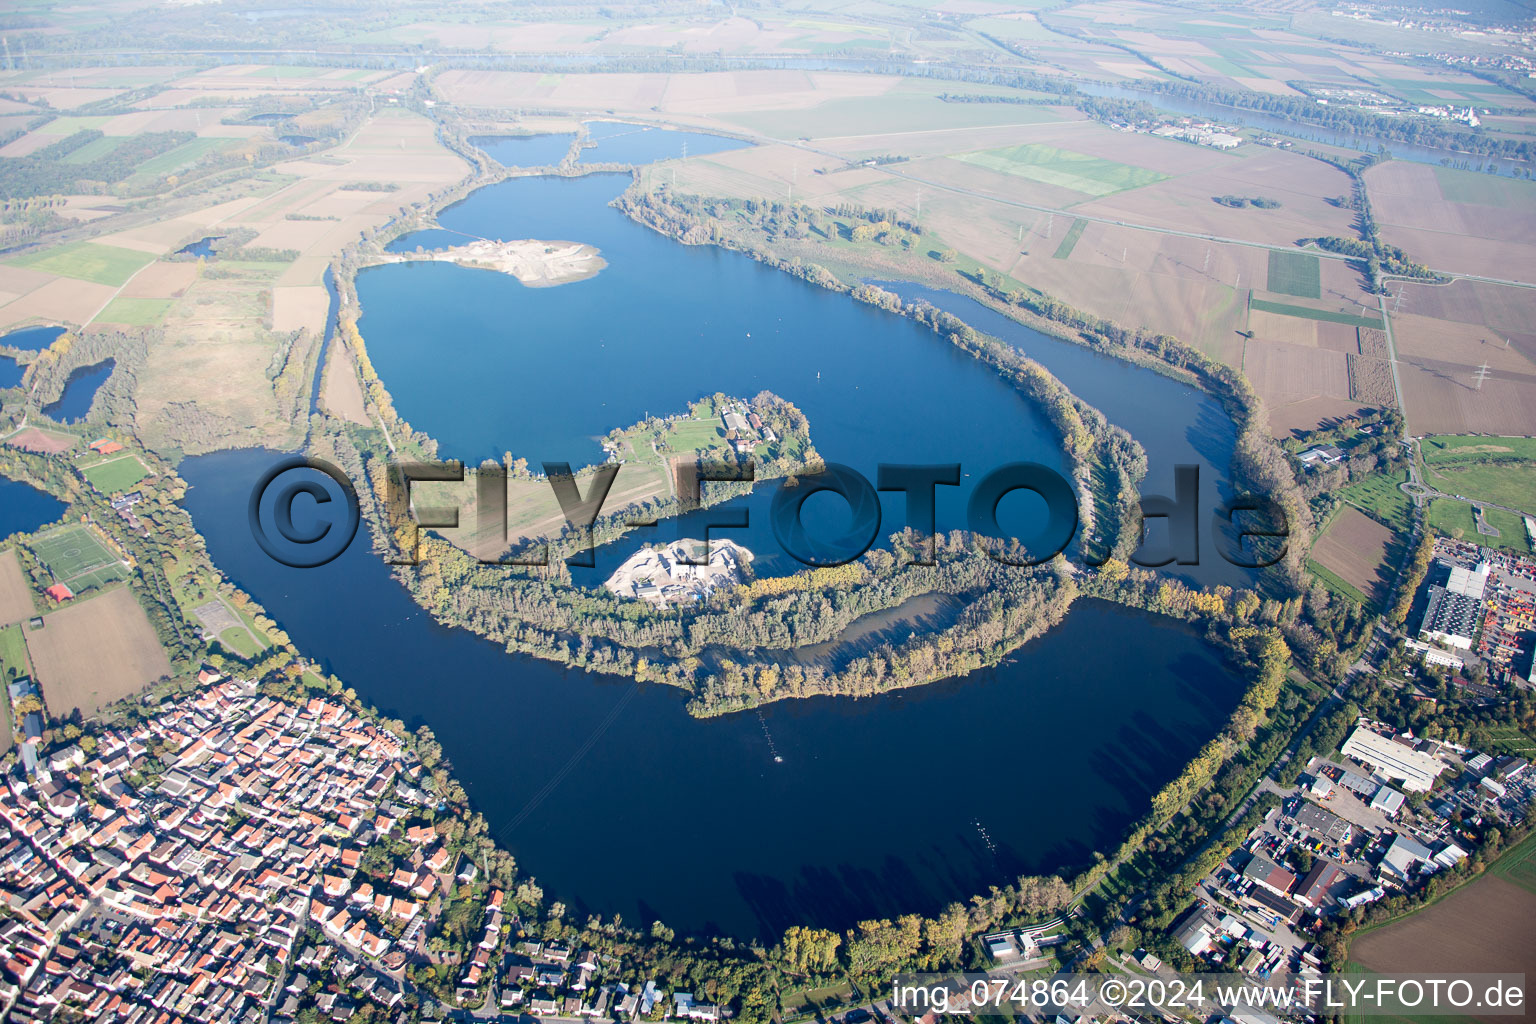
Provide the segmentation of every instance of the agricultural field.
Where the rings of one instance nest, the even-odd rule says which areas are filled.
[[[127,455],[99,463],[82,470],[83,475],[96,489],[104,494],[111,495],[128,490],[149,475],[147,470],[137,456]]]
[[[1355,937],[1350,944],[1350,959],[1368,970],[1384,973],[1483,971],[1495,962],[1504,969],[1536,975],[1536,837],[1529,836],[1501,856],[1484,874],[1424,909]]]
[[[1400,488],[1400,484],[1407,482],[1408,476],[1406,470],[1387,473],[1379,473],[1368,476],[1345,487],[1339,494],[1343,500],[1363,510],[1399,534],[1405,534],[1412,526],[1412,500]]]
[[[117,554],[88,526],[77,524],[62,527],[34,540],[31,545],[32,550],[58,581],[65,584],[77,593],[92,587],[99,587],[128,577],[128,571]]]
[[[1247,344],[1242,368],[1264,401],[1272,433],[1279,437],[1295,431],[1311,431],[1330,418],[1354,414],[1362,405],[1352,398],[1347,354],[1329,349],[1256,337]]]
[[[95,318],[95,322],[133,326],[152,326],[161,323],[172,304],[170,299],[124,297],[120,296],[111,300],[108,304]]]
[[[1389,161],[1370,168],[1365,177],[1384,242],[1404,248],[1411,257],[1436,268],[1444,268],[1496,278],[1536,284],[1536,183],[1402,161]]]
[[[104,705],[130,695],[170,673],[171,666],[155,632],[131,588],[124,585],[46,615],[44,628],[26,631],[26,644],[51,715],[61,717],[78,708],[87,718]]]
[[[1314,544],[1311,554],[1312,568],[1324,570],[1320,575],[1331,584],[1342,583],[1345,595],[1367,606],[1379,606],[1391,587],[1393,571],[1388,557],[1398,537],[1391,529],[1346,504],[1338,510]]]
[[[1320,259],[1315,254],[1298,252],[1292,253],[1272,249],[1268,254],[1268,272],[1265,285],[1269,291],[1306,298],[1317,299],[1321,297]]]
[[[1164,179],[1168,176],[1150,169],[1137,167],[1082,153],[1040,144],[1027,144],[1007,148],[956,155],[953,159],[989,169],[1096,197],[1149,185]]]
[[[0,626],[5,626],[29,619],[36,614],[32,588],[20,566],[16,552],[12,547],[0,552]]]
[[[1052,255],[1056,259],[1069,259],[1073,250],[1080,239],[1088,222],[1080,218],[1075,218],[1071,225]]]
[[[1305,306],[1254,297],[1250,302],[1250,309],[1304,319],[1349,326],[1379,329],[1383,326],[1379,316],[1373,317],[1333,310]]]
[[[130,249],[90,242],[77,242],[64,246],[25,254],[7,259],[9,265],[50,273],[61,277],[77,279],[114,287],[123,285],[144,266],[153,261],[154,256]]]

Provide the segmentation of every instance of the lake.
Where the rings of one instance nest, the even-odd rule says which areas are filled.
[[[686,716],[682,691],[577,671],[502,651],[498,645],[431,621],[368,549],[364,531],[337,561],[315,570],[290,569],[267,558],[252,541],[245,511],[251,485],[277,454],[255,450],[189,457],[178,468],[191,486],[184,501],[215,562],[260,602],[300,648],[390,716],[433,729],[492,831],[573,915],[620,912],[632,926],[658,919],[685,931],[718,930],[772,941],[790,923],[845,928],[866,917],[936,909],[1019,875],[1079,865],[1093,849],[1108,849],[1234,707],[1243,687],[1196,635],[1166,620],[1090,600],[1079,603],[1063,624],[998,669],[931,686],[859,701],[824,698],[776,703],[756,712],[702,720]]]
[[[585,121],[589,141],[596,142],[596,146],[582,150],[581,160],[588,163],[626,163],[639,165],[689,156],[701,156],[746,147],[746,142],[712,134],[665,129],[623,122]]]
[[[0,476],[0,540],[18,532],[31,532],[60,518],[68,506],[46,492],[27,483]]]
[[[14,348],[27,351],[40,351],[49,347],[67,328],[60,326],[36,326],[10,332],[0,336],[0,347]]]
[[[481,149],[491,158],[504,166],[513,167],[541,167],[558,165],[569,151],[573,134],[534,134],[517,136],[493,135],[471,136],[467,141]]]
[[[767,389],[798,405],[809,418],[812,441],[825,459],[850,465],[874,481],[879,463],[962,463],[962,487],[938,487],[938,528],[963,528],[970,489],[991,469],[1020,460],[1066,468],[1058,438],[1037,407],[984,365],[909,319],[868,307],[718,248],[684,246],[634,222],[607,204],[630,180],[628,175],[520,178],[483,188],[438,214],[442,228],[406,235],[390,248],[438,245],[437,235],[565,239],[600,247],[609,267],[589,280],[555,288],[529,289],[508,276],[433,262],[391,264],[363,270],[356,279],[368,352],[402,416],[439,440],[442,457],[474,462],[510,451],[514,457],[583,465],[603,459],[598,440],[612,428],[685,410],[691,401],[717,391],[745,397]],[[900,284],[904,298],[926,298],[1027,351],[1144,444],[1150,469],[1144,494],[1171,494],[1175,465],[1201,466],[1201,563],[1180,573],[1200,583],[1251,584],[1253,576],[1216,556],[1208,518],[1225,486],[1236,430],[1212,397],[1156,373],[1031,330],[962,297]],[[774,488],[763,487],[732,505],[748,509],[749,526],[727,534],[759,555],[754,571],[769,576],[801,568],[780,552],[767,516]],[[597,585],[639,545],[689,534],[709,510],[624,537],[598,550],[595,569],[573,571],[578,584]],[[1003,500],[999,521],[1015,535],[1026,536],[1043,520],[1042,502],[1020,493]],[[807,522],[833,530],[848,517],[836,498],[807,502]],[[882,538],[905,524],[905,498],[882,495]]]
[[[60,398],[42,408],[42,414],[60,423],[74,423],[84,419],[89,413],[97,391],[110,377],[115,367],[115,361],[110,358],[102,362],[77,368],[70,373]]]
[[[1080,867],[1092,850],[1111,848],[1158,790],[1226,719],[1243,685],[1197,636],[1171,622],[1095,601],[1080,601],[1064,623],[992,671],[866,700],[817,698],[704,721],[686,716],[682,691],[564,669],[431,621],[360,538],[336,561],[314,571],[271,562],[252,542],[245,512],[250,488],[277,454],[243,450],[186,458],[179,470],[192,486],[184,500],[216,563],[261,603],[301,648],[390,716],[433,727],[476,805],[524,868],[574,910],[769,939],[797,921],[842,929],[868,917],[936,909],[1020,874]],[[873,478],[878,462],[960,462],[973,479],[939,491],[940,528],[960,527],[971,484],[996,465],[1028,459],[1063,466],[1058,442],[1037,408],[981,364],[921,326],[715,248],[680,246],[607,207],[629,176],[524,177],[478,190],[440,214],[442,229],[403,237],[400,249],[451,233],[578,240],[599,246],[609,267],[591,279],[557,288],[527,289],[508,276],[432,262],[389,265],[362,271],[357,284],[370,356],[404,417],[440,440],[442,458],[513,455],[580,464],[601,458],[597,437],[651,413],[669,414],[716,390],[746,396],[770,388],[806,411],[818,451]],[[1201,459],[1221,488],[1233,429],[1211,400],[1168,379],[1015,326],[977,323],[1038,357],[1130,429],[1145,430],[1156,483],[1180,460]],[[742,501],[754,514],[749,530],[735,532],[774,572],[792,569],[766,532],[767,487]],[[603,547],[588,583],[638,542],[689,532],[686,518]],[[901,526],[905,502],[891,494],[882,507],[887,531]],[[1027,524],[1035,512],[1024,502],[1004,509],[1004,524]],[[924,294],[980,320],[955,295]],[[834,504],[807,517],[830,523],[843,511]]]
[[[25,367],[21,366],[15,359],[9,356],[0,355],[0,389],[16,387],[21,381],[25,372]]]

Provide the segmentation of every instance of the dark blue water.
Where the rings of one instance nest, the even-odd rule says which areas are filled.
[[[962,486],[939,488],[938,528],[963,528],[970,489],[988,472],[1007,463],[1031,460],[1066,469],[1055,432],[1036,407],[993,372],[922,326],[712,247],[686,247],[640,226],[605,204],[629,182],[627,174],[519,179],[484,188],[438,215],[442,227],[493,237],[562,238],[594,244],[609,265],[593,279],[553,288],[526,289],[513,278],[436,263],[391,264],[363,271],[357,280],[369,355],[403,417],[439,440],[441,457],[477,462],[509,451],[536,466],[546,461],[585,465],[603,458],[596,439],[651,414],[670,415],[714,391],[749,397],[767,388],[799,406],[809,418],[813,442],[824,459],[851,465],[873,482],[880,463],[962,463]],[[757,553],[760,574],[794,571],[801,566],[780,553],[767,514],[773,488],[761,488],[747,500],[750,528],[728,534]],[[594,586],[638,545],[694,529],[697,516],[637,531],[601,552],[596,569],[578,573],[577,582]],[[1001,520],[1020,537],[1035,532],[1043,518],[1043,503],[1021,493],[1004,501]],[[830,496],[807,503],[807,522],[832,525],[847,521],[846,507]],[[884,497],[881,537],[905,523],[905,498],[890,493]]]
[[[68,329],[60,326],[37,326],[14,331],[0,336],[0,347],[6,347],[29,351],[40,351],[47,348]]]
[[[213,254],[213,243],[224,236],[208,236],[189,244],[177,250],[177,255],[189,255],[206,258]]]
[[[283,135],[277,140],[289,146],[300,147],[306,146],[317,141],[314,137],[303,135]]]
[[[8,356],[0,355],[0,389],[16,387],[21,381],[25,372],[25,367],[21,366],[16,360]]]
[[[65,512],[67,505],[45,492],[27,483],[0,476],[0,540],[19,532],[31,532],[60,518]]]
[[[558,165],[569,151],[573,134],[536,134],[519,136],[473,136],[468,139],[471,144],[480,148],[495,161],[507,167],[546,167]]]
[[[679,158],[685,155],[690,157],[706,155],[745,147],[750,144],[739,140],[704,133],[678,131],[619,122],[586,122],[589,140],[598,142],[596,146],[582,150],[581,158],[584,162],[645,164]]]
[[[407,235],[391,248],[434,247],[465,235],[566,239],[598,245],[609,267],[592,279],[555,288],[526,289],[512,278],[436,263],[392,264],[363,271],[357,280],[369,355],[405,418],[441,441],[441,456],[475,462],[509,451],[536,467],[544,460],[582,465],[602,460],[597,438],[652,414],[668,415],[717,390],[742,397],[770,389],[805,411],[818,453],[876,479],[880,463],[962,463],[962,485],[938,488],[938,528],[963,528],[970,490],[986,473],[1009,462],[1034,461],[1065,470],[1057,435],[1034,405],[987,367],[922,326],[714,248],[680,246],[605,205],[630,180],[625,175],[521,178],[482,189],[438,215],[443,228]],[[1248,583],[1250,575],[1217,557],[1208,520],[1226,486],[1235,430],[1211,397],[1153,372],[1041,334],[956,295],[893,285],[905,298],[925,298],[1022,348],[1143,443],[1151,464],[1143,494],[1172,494],[1175,465],[1201,466],[1201,564],[1179,572],[1201,583]],[[799,569],[773,537],[768,511],[775,489],[762,486],[746,500],[749,528],[725,533],[759,555],[753,569],[770,576]],[[574,571],[581,585],[596,586],[641,544],[700,534],[698,523],[716,514],[709,511],[644,529],[598,550],[595,569]],[[1004,500],[1000,520],[1015,536],[1029,536],[1042,521],[1041,503],[1021,494]],[[807,521],[838,533],[847,508],[829,497],[807,503]],[[905,498],[891,493],[882,499],[882,537],[905,526]],[[1160,546],[1160,525],[1148,537]]]
[[[1148,472],[1139,489],[1144,496],[1175,494],[1175,467],[1188,464],[1200,468],[1199,515],[1200,565],[1168,569],[1199,585],[1253,586],[1254,572],[1230,564],[1221,557],[1210,521],[1212,512],[1232,495],[1230,464],[1236,440],[1236,427],[1217,399],[1203,391],[1128,362],[1034,330],[966,296],[911,283],[881,281],[880,286],[909,302],[924,301],[956,316],[978,330],[1004,340],[1049,369],[1069,389],[1139,441],[1148,455]],[[1163,550],[1165,527],[1158,519],[1149,522],[1146,554]]]
[[[89,413],[96,393],[111,375],[115,367],[115,360],[108,359],[100,363],[78,368],[71,372],[59,399],[42,408],[42,414],[60,423],[75,423],[85,418]]]
[[[1095,849],[1107,849],[1233,708],[1242,688],[1197,637],[1167,621],[1095,602],[1081,602],[1064,624],[1000,668],[951,682],[860,701],[825,698],[777,703],[755,713],[699,721],[685,715],[681,691],[563,669],[432,622],[366,547],[366,530],[336,562],[316,570],[289,569],[268,559],[251,540],[246,511],[250,488],[276,455],[256,450],[188,457],[178,469],[191,486],[184,501],[217,564],[259,601],[301,649],[391,717],[432,727],[473,800],[522,867],[577,914],[621,912],[631,924],[658,920],[687,931],[715,929],[772,940],[790,923],[845,928],[864,918],[933,911],[1020,874],[1078,865]],[[764,725],[783,761],[772,760]]]

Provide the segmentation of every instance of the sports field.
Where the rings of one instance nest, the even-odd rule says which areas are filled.
[[[1094,196],[1104,196],[1166,180],[1168,176],[1159,172],[1042,144],[1025,144],[956,155],[952,159],[1008,174]]]
[[[124,284],[140,269],[155,259],[153,255],[129,249],[89,242],[77,242],[59,247],[14,257],[7,262],[12,265],[43,271],[57,275],[115,287]]]
[[[1309,253],[1272,250],[1268,254],[1267,289],[1271,291],[1306,298],[1316,299],[1321,297],[1320,265],[1318,256]]]
[[[128,489],[147,476],[148,472],[136,456],[128,455],[92,466],[82,471],[86,479],[99,491],[105,494],[114,494]]]
[[[130,587],[122,586],[46,615],[44,628],[26,632],[27,649],[36,668],[37,677],[51,711],[60,717],[77,708],[88,717],[104,705],[133,693],[145,685],[170,674],[171,667],[157,635]]]
[[[92,530],[83,525],[69,525],[56,530],[33,542],[31,546],[37,556],[59,581],[64,583],[77,593],[88,587],[104,585],[115,580],[126,579],[128,574],[118,555],[107,547]]]

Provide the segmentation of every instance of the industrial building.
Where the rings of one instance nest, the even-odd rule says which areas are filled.
[[[1438,585],[1429,587],[1429,598],[1419,630],[1420,637],[1441,642],[1449,646],[1464,650],[1471,648],[1479,616],[1481,601],[1464,593],[1458,593]]]
[[[1339,844],[1347,844],[1353,834],[1351,824],[1336,814],[1303,800],[1295,811],[1294,818],[1301,826],[1332,843]]]
[[[1358,725],[1340,749],[1344,755],[1371,767],[1376,774],[1401,783],[1403,788],[1411,792],[1427,792],[1432,788],[1435,778],[1446,766],[1435,757]]]

